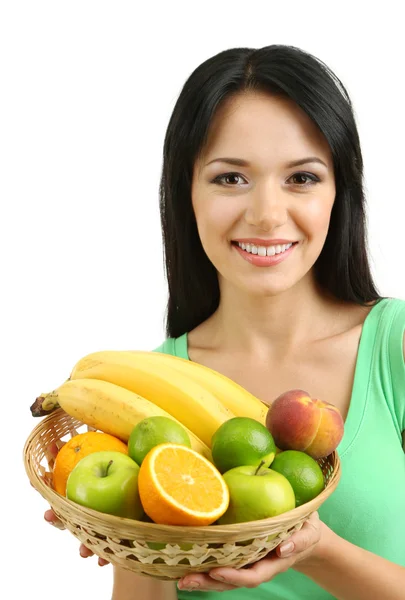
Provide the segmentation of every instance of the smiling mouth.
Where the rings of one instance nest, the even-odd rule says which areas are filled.
[[[256,245],[250,243],[246,243],[236,242],[232,241],[232,244],[238,247],[247,253],[264,257],[267,256],[274,256],[282,254],[292,247],[292,246],[297,244],[299,242],[293,242],[286,244],[280,244],[268,246],[264,246]]]

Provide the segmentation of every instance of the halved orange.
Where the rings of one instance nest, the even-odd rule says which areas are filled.
[[[229,491],[225,481],[216,467],[203,456],[187,446],[171,443],[162,443],[151,449],[142,462],[138,477],[138,487],[141,501],[146,514],[156,523],[170,525],[193,526],[209,525],[216,521],[227,510],[229,503]]]

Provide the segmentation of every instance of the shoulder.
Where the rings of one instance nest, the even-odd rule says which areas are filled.
[[[402,342],[402,352],[405,361],[405,299],[389,297],[383,299],[381,302],[383,307],[383,311],[381,319],[381,327],[389,327],[391,334],[395,339]]]
[[[174,350],[174,346],[175,338],[168,337],[160,345],[152,350],[154,352],[172,354]]]
[[[171,337],[166,338],[159,346],[151,351],[156,352],[172,355],[182,358],[188,359],[188,335],[189,334],[185,333],[177,338]]]
[[[376,313],[378,313],[379,321],[379,328],[387,331],[389,337],[397,347],[399,341],[401,345],[402,354],[405,361],[405,300],[400,298],[390,297],[383,297],[376,305]]]

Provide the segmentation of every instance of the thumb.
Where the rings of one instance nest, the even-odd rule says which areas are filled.
[[[276,550],[277,554],[280,558],[284,558],[293,554],[297,554],[303,552],[318,542],[321,536],[321,525],[318,512],[314,512],[304,524],[300,530],[292,534],[291,537],[286,540],[279,545]]]

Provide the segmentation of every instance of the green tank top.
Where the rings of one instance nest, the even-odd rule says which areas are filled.
[[[319,509],[320,518],[339,536],[392,562],[405,566],[405,457],[403,435],[405,428],[405,366],[403,352],[403,339],[405,328],[405,301],[391,298],[384,298],[371,309],[363,325],[359,346],[350,406],[345,423],[344,435],[337,450],[341,460],[342,473],[340,482],[336,490]],[[307,577],[291,569],[254,589],[242,588],[227,592],[188,592],[177,590],[178,600],[223,600],[227,597],[231,600],[329,600],[333,597]],[[154,350],[188,359],[187,344],[187,333],[178,338],[170,338]]]

